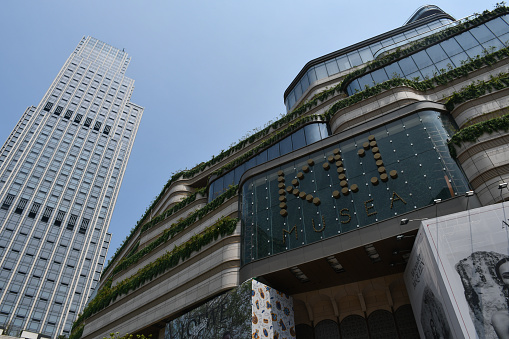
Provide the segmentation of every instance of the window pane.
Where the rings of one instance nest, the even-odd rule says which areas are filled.
[[[281,155],[283,155],[292,151],[292,147],[291,136],[287,137],[281,141],[280,142],[280,151]]]
[[[397,62],[394,63],[389,65],[385,67],[384,67],[388,76],[390,79],[399,77],[399,78],[403,77],[403,73]]]
[[[335,59],[334,60],[328,61],[326,64],[327,71],[329,76],[330,76],[339,72],[339,69]]]
[[[456,40],[461,46],[464,50],[467,50],[475,46],[479,45],[479,44],[469,31],[467,31],[455,37]]]
[[[296,150],[305,146],[306,146],[306,142],[303,128],[302,128],[298,130],[291,135],[293,147],[293,150]]]
[[[413,60],[412,59],[407,57],[399,61],[398,64],[399,64],[404,75],[406,76],[413,73],[417,71],[418,69]]]
[[[430,58],[425,51],[421,51],[411,56],[419,68],[424,68],[429,66],[433,63],[432,62]]]
[[[356,51],[348,54],[347,55],[348,58],[352,67],[358,66],[358,65],[362,64],[362,61],[358,52]]]
[[[341,72],[342,71],[352,68],[351,67],[350,62],[346,56],[341,56],[343,57],[336,58],[337,64],[338,62],[338,66]]]
[[[279,143],[276,144],[272,146],[268,149],[268,160],[271,160],[277,158],[279,155]]]
[[[447,58],[447,55],[443,49],[439,44],[438,44],[426,49],[426,51],[434,63],[444,60]]]
[[[321,140],[319,126],[319,124],[311,124],[305,126],[304,129],[306,140],[306,142],[308,145],[317,141]]]
[[[453,56],[459,53],[463,52],[463,50],[456,40],[453,38],[440,43],[440,44],[449,57]]]
[[[315,70],[317,78],[318,79],[322,79],[328,77],[327,71],[324,64],[320,64],[320,65],[315,66]]]
[[[504,34],[509,32],[509,27],[506,22],[500,18],[500,17],[490,21],[485,24],[496,36],[500,36]]]
[[[373,60],[373,56],[369,48],[370,47],[367,47],[360,50],[359,51],[360,56],[363,62],[365,63],[369,61]]]
[[[485,25],[481,25],[479,26],[474,28],[470,30],[470,31],[475,38],[481,43],[483,43],[492,39],[496,37],[494,35]]]
[[[381,83],[388,80],[389,79],[386,73],[384,68],[382,68],[371,73],[372,76],[375,83]]]
[[[316,75],[314,68],[314,67],[309,70],[308,69],[307,76],[308,74],[309,83],[311,84],[317,80]]]

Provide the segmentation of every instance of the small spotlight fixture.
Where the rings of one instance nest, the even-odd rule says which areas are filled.
[[[507,188],[508,184],[509,183],[504,182],[502,184],[501,182],[498,186],[498,190],[499,189]]]
[[[412,251],[408,249],[404,250],[401,250],[397,249],[393,251],[392,254],[395,255],[406,253],[407,253]]]
[[[433,202],[434,205],[441,203],[441,199],[434,199]]]
[[[374,264],[375,263],[381,261],[380,255],[379,254],[373,244],[369,244],[364,246],[366,252],[368,256]]]
[[[470,190],[472,191],[467,191],[465,194],[466,197],[470,197],[474,195],[474,191]]]
[[[414,235],[405,235],[401,234],[396,236],[396,240],[398,240],[398,241],[403,239],[406,238],[413,238],[416,236]]]
[[[301,283],[305,283],[310,281],[308,277],[296,266],[292,267],[291,266],[290,270],[293,274]]]
[[[404,265],[407,263],[405,262],[391,262],[389,265],[392,267],[394,267],[398,265]]]
[[[425,218],[411,219],[403,218],[402,220],[401,218],[400,225],[406,225],[411,221],[421,221],[426,220],[429,218]]]

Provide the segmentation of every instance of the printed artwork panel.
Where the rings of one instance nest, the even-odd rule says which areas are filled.
[[[296,337],[294,318],[293,299],[286,294],[278,291],[260,282],[253,280],[252,283],[252,339],[272,338],[277,339],[287,339]]]

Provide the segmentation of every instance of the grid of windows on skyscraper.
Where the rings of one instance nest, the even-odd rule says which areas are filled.
[[[73,321],[93,292],[103,267],[111,236],[107,231],[126,165],[144,109],[129,101],[135,82],[123,75],[131,59],[125,52],[91,37],[82,39],[62,68],[37,107],[29,107],[25,112],[0,150],[0,325],[12,335],[18,335],[23,330],[55,337],[61,334],[68,335]]]

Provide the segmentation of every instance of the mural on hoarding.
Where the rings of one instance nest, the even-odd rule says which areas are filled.
[[[248,280],[236,288],[213,299],[183,315],[167,323],[165,330],[165,339],[242,339],[247,338],[258,339],[267,338],[286,339],[295,338],[295,331],[293,305],[293,299],[289,296],[255,280]]]
[[[204,338],[217,339],[232,339],[249,338],[251,331],[251,280],[248,280],[236,288],[213,299],[183,315],[167,323],[165,331],[165,339],[200,339]]]
[[[405,274],[405,280],[416,319],[421,319],[420,328],[421,336],[428,338],[448,338],[447,325],[449,328],[450,338],[466,337],[488,339],[509,339],[509,231],[505,217],[506,204],[497,204],[427,221],[421,228],[416,239]],[[442,320],[436,319],[449,319],[446,327]]]
[[[253,280],[252,293],[252,339],[260,339],[264,338],[277,339],[288,339],[296,337],[293,306],[293,299],[286,294],[278,291],[257,281]]]

